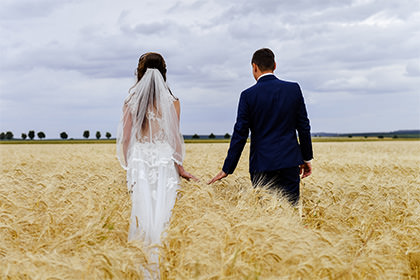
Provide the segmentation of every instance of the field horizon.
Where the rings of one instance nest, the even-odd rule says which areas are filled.
[[[383,132],[350,132],[346,133],[326,132],[312,132],[311,134],[313,139],[326,139],[340,138],[338,139],[347,138],[356,138],[373,139],[377,138],[384,139],[382,138],[405,139],[420,139],[420,129],[406,129],[404,130],[399,130]],[[99,140],[94,137],[86,139],[84,136],[79,138],[69,137],[65,139],[59,138],[49,138],[41,139],[36,139],[30,140],[29,138],[25,139],[15,138],[7,139],[6,134],[2,131],[0,139],[1,144],[3,141],[11,143],[17,143],[29,141],[86,141],[90,142],[95,141],[100,141],[96,143],[102,143],[102,141],[115,141],[115,138],[110,137],[106,139],[105,135],[100,135]],[[211,133],[209,134],[184,134],[183,136],[185,141],[205,140],[208,141],[229,141],[231,135],[230,133],[222,134],[215,134]],[[226,138],[227,134],[229,137]]]
[[[39,140],[41,139],[27,140],[18,139],[8,140],[0,140],[0,145],[4,144],[8,145],[12,144],[115,144],[116,140],[114,138],[110,139],[47,139]],[[420,138],[403,138],[383,137],[385,138],[371,137],[358,136],[352,137],[342,137],[336,136],[332,137],[322,136],[317,137],[312,137],[312,142],[316,143],[319,142],[355,142],[390,141],[420,141]],[[197,139],[184,139],[185,144],[196,143],[208,144],[215,143],[230,143],[230,139],[216,138],[218,139],[204,138]],[[248,138],[248,142],[250,141]]]

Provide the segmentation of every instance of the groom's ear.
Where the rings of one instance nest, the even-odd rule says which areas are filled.
[[[276,63],[274,62],[273,73],[276,69]]]
[[[258,73],[259,69],[257,65],[254,63],[252,63],[252,73],[255,80],[257,81],[259,76]]]
[[[253,73],[257,73],[259,68],[258,67],[255,63],[252,63],[252,65]]]

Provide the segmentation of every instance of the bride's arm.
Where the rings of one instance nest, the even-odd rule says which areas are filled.
[[[179,125],[180,117],[180,102],[178,99],[174,101],[173,102],[178,118],[178,123]]]
[[[182,165],[183,155],[183,139],[181,134],[180,133],[180,101],[177,99],[173,101],[173,106],[174,106],[177,117],[177,121],[174,121],[171,128],[173,130],[172,135],[175,139],[175,155],[174,160],[180,165]]]
[[[195,176],[184,170],[183,166],[176,163],[175,164],[177,169],[180,176],[188,180],[192,179],[196,181],[199,181],[199,179],[195,177]],[[178,124],[179,126],[180,118],[180,104],[179,100],[175,100],[173,103],[177,114],[178,120]]]
[[[124,114],[123,123],[123,153],[125,160],[126,163],[127,161],[127,154],[131,136],[132,124],[132,117],[130,111],[129,111],[127,106],[125,105],[123,110]]]

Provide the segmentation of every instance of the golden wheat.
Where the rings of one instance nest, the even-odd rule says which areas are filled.
[[[211,186],[204,184],[220,169],[229,144],[187,144],[186,169],[201,177],[202,181],[198,183],[184,181],[161,250],[161,272],[164,279],[419,279],[420,261],[420,142],[358,142],[354,143],[314,143],[315,157],[313,175],[303,180],[301,187],[301,211],[293,208],[279,196],[262,189],[253,189],[249,181],[247,156],[248,145],[234,174]],[[109,144],[65,145],[0,145],[2,176],[0,180],[0,279],[142,279],[141,265],[147,266],[147,254],[141,244],[127,242],[130,201],[125,184],[125,173],[120,167],[115,157],[115,146]]]

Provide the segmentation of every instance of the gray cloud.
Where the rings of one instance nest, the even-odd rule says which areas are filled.
[[[34,18],[42,18],[47,16],[57,9],[69,4],[78,2],[74,0],[64,0],[60,1],[50,0],[39,0],[35,1],[29,0],[21,0],[17,1],[11,0],[3,0],[0,10],[0,17],[4,20],[10,20],[14,21],[19,20],[30,20]]]
[[[406,75],[410,77],[419,77],[420,75],[420,58],[417,60],[409,61],[406,66]]]

